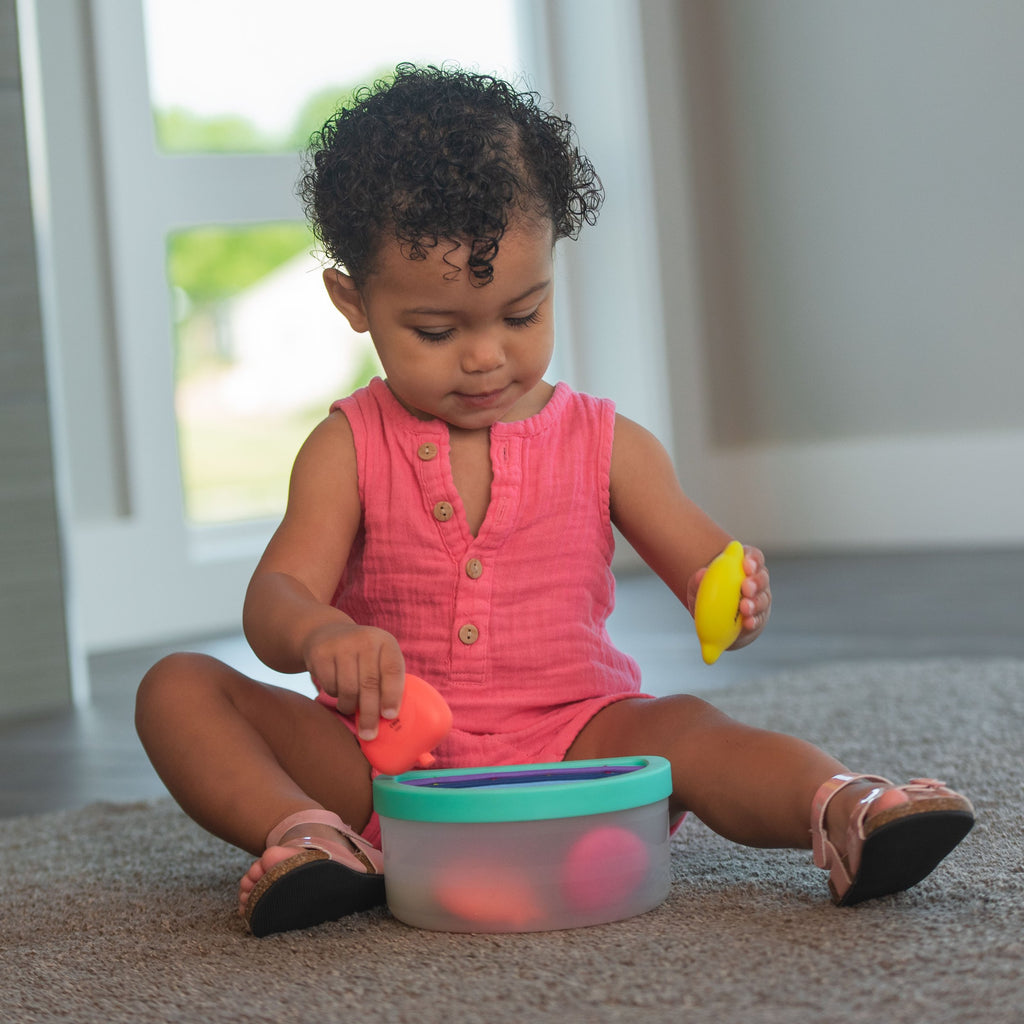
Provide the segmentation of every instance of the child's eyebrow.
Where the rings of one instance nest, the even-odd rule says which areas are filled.
[[[536,293],[546,289],[550,286],[551,282],[550,278],[532,286],[520,295],[509,300],[505,305],[510,306],[518,304]],[[451,315],[457,311],[436,307],[424,307],[405,309],[402,315],[435,315],[440,316]]]

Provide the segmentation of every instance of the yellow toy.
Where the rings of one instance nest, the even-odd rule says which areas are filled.
[[[695,600],[694,615],[696,631],[700,642],[703,660],[709,665],[713,664],[723,652],[735,642],[742,628],[742,617],[738,609],[741,597],[740,587],[745,578],[743,545],[738,541],[732,541],[710,564],[701,581]]]

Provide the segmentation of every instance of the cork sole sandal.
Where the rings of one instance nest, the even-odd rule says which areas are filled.
[[[944,783],[933,779],[915,779],[903,786],[897,786],[883,777],[860,775],[838,775],[823,784],[814,798],[812,813],[812,847],[816,866],[830,871],[829,886],[834,903],[841,906],[851,906],[870,899],[906,890],[924,879],[964,838],[974,824],[973,806],[966,798],[946,788]],[[845,853],[842,857],[828,837],[825,824],[826,811],[831,800],[841,789],[859,780],[879,783],[858,804],[847,828]],[[869,815],[870,808],[883,794],[896,791],[905,798]]]
[[[310,810],[286,818],[268,835],[266,845],[297,849],[296,855],[281,861],[265,873],[254,886],[245,903],[244,918],[251,933],[258,937],[280,932],[310,927],[378,906],[385,902],[382,854],[329,811]],[[284,840],[283,835],[299,826],[324,823],[342,833],[338,840],[317,836],[299,836]]]

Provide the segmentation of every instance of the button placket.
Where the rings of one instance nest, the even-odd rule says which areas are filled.
[[[462,666],[463,675],[484,678],[490,645],[491,601],[498,555],[504,540],[514,523],[521,472],[519,438],[498,436],[492,430],[491,459],[494,475],[491,487],[491,503],[481,531],[476,538],[471,538],[460,559],[452,628],[453,648],[453,666]]]
[[[419,475],[425,495],[433,495],[437,497],[430,506],[430,513],[438,523],[448,523],[455,517],[455,504],[444,495],[446,488],[438,458],[441,453],[441,444],[434,440],[422,440],[422,434],[421,439],[414,450],[423,470]]]
[[[493,570],[496,551],[486,541],[470,545],[455,565],[456,577],[451,633],[453,642],[453,665],[462,665],[462,672],[483,673],[489,656],[490,644],[491,601],[495,579]]]
[[[466,656],[469,652],[481,639],[481,624],[488,619],[488,608],[491,588],[488,580],[482,580],[484,569],[482,560],[474,554],[467,558],[463,557],[461,577],[456,587],[455,621],[457,627],[456,633],[459,643],[456,647]],[[483,647],[477,647],[473,654],[479,657],[483,654]]]
[[[411,452],[422,496],[425,502],[425,513],[431,517],[438,526],[438,537],[450,556],[463,561],[462,551],[466,543],[465,528],[459,514],[460,504],[449,469],[446,439],[440,430],[422,430],[410,439]]]

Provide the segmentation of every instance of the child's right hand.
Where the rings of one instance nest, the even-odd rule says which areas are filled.
[[[379,719],[397,717],[401,703],[405,676],[404,658],[395,638],[386,631],[349,622],[330,622],[317,627],[307,637],[302,650],[306,667],[324,692],[337,699],[339,713],[356,716],[359,739],[370,740],[377,735]]]

